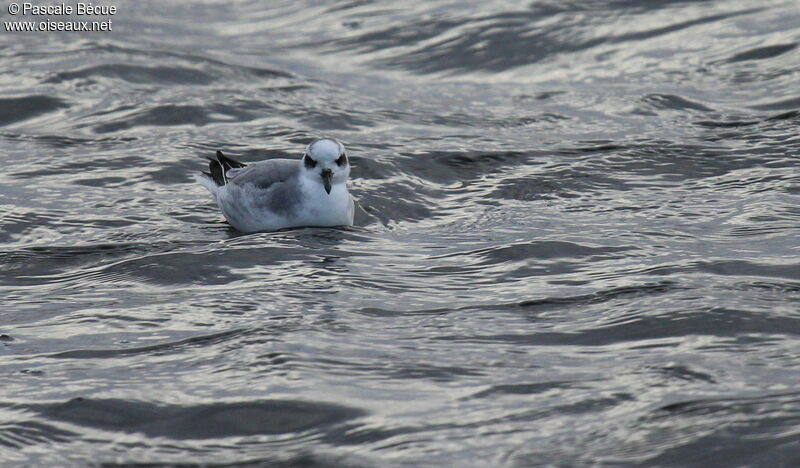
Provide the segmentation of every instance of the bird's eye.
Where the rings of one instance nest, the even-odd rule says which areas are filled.
[[[347,163],[347,159],[345,153],[341,153],[343,154],[336,160],[337,165],[342,166],[346,165]]]
[[[304,163],[305,167],[310,169],[315,167],[317,164],[317,162],[313,160],[310,156],[306,154],[304,157]]]

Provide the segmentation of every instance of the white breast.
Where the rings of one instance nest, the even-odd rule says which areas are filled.
[[[303,189],[304,197],[302,206],[295,221],[295,226],[349,226],[353,224],[354,212],[354,203],[344,183],[334,184],[329,195],[321,184],[302,179],[301,185]]]

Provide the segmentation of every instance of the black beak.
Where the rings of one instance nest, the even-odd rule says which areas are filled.
[[[326,193],[330,194],[331,189],[332,187],[332,183],[331,181],[333,174],[331,169],[324,169],[321,171],[321,175]]]

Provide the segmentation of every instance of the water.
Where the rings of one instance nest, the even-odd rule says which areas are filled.
[[[800,465],[800,163],[800,5],[793,1],[625,1],[447,2],[264,2],[227,0],[204,2],[118,2],[111,33],[4,32],[0,38],[0,295],[0,464],[56,465],[173,463],[329,466],[733,465],[792,466]],[[302,229],[243,235],[228,227],[203,188],[190,178],[218,148],[244,161],[299,156],[305,143],[321,134],[340,138],[350,149],[357,226],[351,229]]]

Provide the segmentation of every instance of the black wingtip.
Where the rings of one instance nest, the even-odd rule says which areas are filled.
[[[241,168],[246,166],[246,164],[240,162],[234,159],[224,155],[221,151],[217,150],[216,155],[217,161],[222,164],[226,172],[232,168]]]
[[[210,176],[217,186],[225,185],[225,180],[221,164],[216,160],[209,158],[209,172],[203,172]]]
[[[227,183],[227,178],[226,173],[233,168],[241,168],[246,166],[245,164],[226,156],[219,150],[216,151],[216,159],[209,157],[209,172],[203,172],[210,176],[219,187]]]

